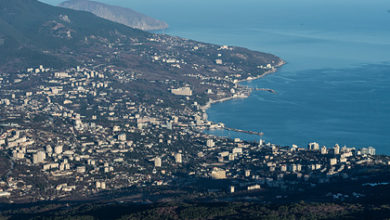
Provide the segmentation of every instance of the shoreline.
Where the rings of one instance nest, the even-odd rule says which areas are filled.
[[[243,94],[239,95],[235,95],[218,99],[214,100],[211,100],[206,103],[206,105],[200,107],[200,109],[202,112],[202,113],[206,115],[206,123],[212,123],[210,124],[216,123],[209,120],[208,121],[208,116],[207,111],[213,104],[227,101],[235,99],[241,99],[248,98],[251,94],[251,90],[248,94],[248,95]],[[271,69],[255,77],[252,77],[248,79],[245,79],[237,81],[238,82],[234,84],[238,84],[243,82],[247,82],[263,78],[268,75],[277,72],[279,69],[281,67],[287,63],[285,61],[281,59],[279,63]]]

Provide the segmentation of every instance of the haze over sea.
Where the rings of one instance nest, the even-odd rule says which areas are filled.
[[[116,0],[106,1],[101,2],[128,7],[165,21],[171,26],[163,33],[211,43],[243,46],[251,49],[275,54],[289,63],[279,71],[262,79],[244,83],[252,87],[276,89],[277,94],[255,91],[248,99],[239,99],[213,105],[208,111],[210,121],[222,122],[228,127],[264,132],[264,140],[279,145],[297,145],[304,146],[313,141],[331,147],[336,143],[353,147],[376,147],[378,153],[390,154],[390,1],[386,0],[242,0]],[[251,139],[258,139],[258,137],[214,130],[214,134]],[[54,4],[60,2],[55,0],[44,1]]]

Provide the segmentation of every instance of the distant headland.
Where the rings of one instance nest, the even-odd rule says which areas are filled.
[[[71,0],[61,3],[60,6],[63,7],[68,8],[76,10],[87,11],[92,13],[99,17],[122,24],[130,27],[139,29],[144,30],[160,30],[168,28],[168,24],[164,22],[142,14],[131,9],[117,6],[114,6],[98,2],[86,0]]]

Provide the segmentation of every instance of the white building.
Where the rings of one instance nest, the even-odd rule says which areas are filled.
[[[207,140],[207,147],[214,147],[215,145],[214,141],[212,139],[208,139],[210,140]]]
[[[335,158],[331,158],[330,161],[330,165],[333,166],[337,164],[337,159]]]
[[[55,153],[57,154],[61,154],[63,151],[63,146],[61,145],[57,146],[56,146],[54,150]]]
[[[362,148],[361,152],[362,154],[371,155],[375,155],[376,153],[376,149],[372,147],[367,147],[369,148]]]
[[[182,163],[182,154],[180,153],[176,153],[175,156],[175,162],[178,163]]]
[[[320,150],[320,145],[318,143],[314,142],[312,143],[310,143],[309,146],[309,150]]]
[[[256,184],[257,185],[248,186],[247,189],[249,191],[256,190],[260,190],[261,189],[260,185]]]
[[[219,168],[214,168],[212,171],[210,176],[214,179],[226,179],[226,171]]]
[[[11,193],[9,192],[0,192],[0,198],[3,197],[10,197],[11,195]]]
[[[37,153],[33,155],[33,163],[36,164],[44,162],[46,158],[46,153],[44,151],[41,151],[37,152]]]
[[[286,172],[287,170],[287,165],[281,165],[280,169],[282,173],[283,172]]]
[[[106,183],[105,182],[101,182],[101,189],[104,189],[102,190],[106,189]]]
[[[336,155],[339,154],[340,154],[340,146],[337,144],[336,144],[333,149],[335,155],[336,153]]]
[[[183,87],[181,88],[173,89],[171,90],[172,94],[176,95],[185,96],[192,96],[192,91],[190,87]]]
[[[232,153],[235,154],[242,154],[243,150],[242,152],[242,148],[238,147],[234,147],[236,148],[233,148]]]
[[[56,78],[65,78],[70,77],[68,73],[64,72],[55,72],[54,75]]]
[[[323,146],[321,149],[321,154],[327,154],[327,150],[326,146]]]
[[[46,153],[51,154],[53,151],[52,147],[49,145],[47,145],[46,148]]]
[[[86,171],[86,167],[84,166],[80,166],[76,168],[76,171],[79,173],[85,173]]]
[[[249,170],[245,170],[245,177],[249,177],[251,175],[251,171]]]
[[[82,130],[84,126],[81,120],[80,119],[76,119],[75,122],[75,128],[78,130]]]
[[[120,126],[114,126],[113,129],[114,132],[118,132],[122,130],[121,129]]]
[[[154,163],[155,167],[161,167],[162,165],[162,161],[160,157],[156,157],[154,160]]]
[[[119,135],[118,136],[118,140],[121,141],[125,142],[127,139],[126,135],[127,134],[123,133]]]

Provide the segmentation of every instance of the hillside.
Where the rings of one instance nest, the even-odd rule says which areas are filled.
[[[70,0],[64,2],[60,4],[61,7],[90,12],[98,16],[106,19],[112,21],[126,25],[130,27],[139,29],[144,30],[157,30],[169,28],[166,23],[150,17],[137,12],[131,9],[115,6],[105,4],[93,1],[85,0]]]
[[[49,65],[55,67],[60,67],[75,61],[74,56],[68,56],[70,51],[78,50],[89,47],[96,43],[100,44],[103,41],[112,41],[117,40],[119,36],[146,37],[150,34],[129,27],[100,18],[88,12],[77,11],[64,8],[51,6],[35,0],[0,0],[0,55],[3,59],[0,60],[0,70],[10,70],[33,65],[37,65],[43,61]]]
[[[271,63],[276,65],[282,62],[278,57],[268,54],[252,51],[242,48],[231,48],[220,51],[220,46],[198,42],[171,36],[154,34],[103,19],[91,13],[47,5],[36,0],[0,0],[0,57],[0,71],[7,72],[15,72],[26,68],[43,64],[56,69],[61,69],[78,65],[95,65],[114,66],[123,70],[140,71],[145,79],[151,80],[180,77],[183,82],[194,80],[185,76],[189,72],[215,76],[225,76],[231,74],[239,74],[238,80],[255,77],[267,70],[258,68],[259,65],[265,65]],[[172,64],[166,63],[167,59],[182,63],[179,68],[172,68]],[[216,59],[223,55],[224,65],[216,64]],[[194,65],[201,65],[195,69]]]

